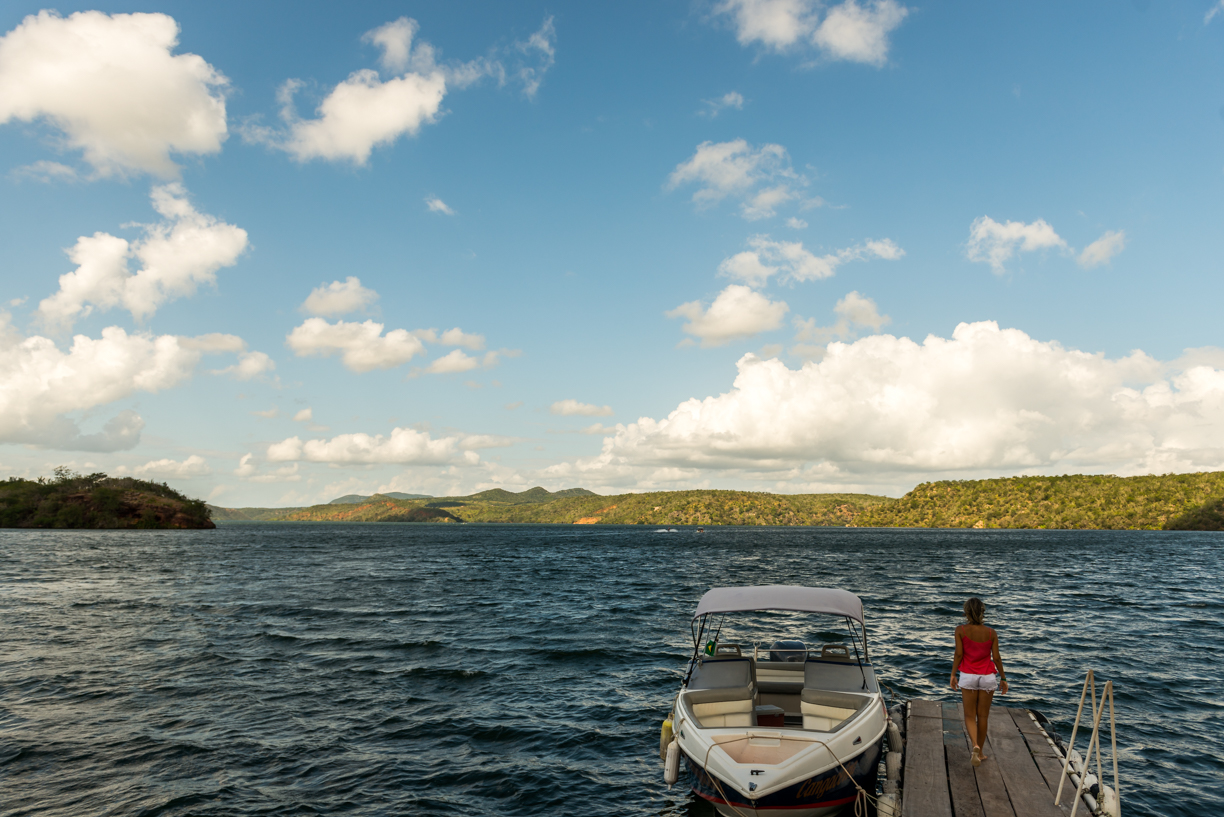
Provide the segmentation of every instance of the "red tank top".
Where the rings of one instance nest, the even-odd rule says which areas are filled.
[[[962,635],[963,655],[959,670],[965,673],[979,675],[988,675],[996,673],[996,668],[991,657],[994,641],[977,642]]]

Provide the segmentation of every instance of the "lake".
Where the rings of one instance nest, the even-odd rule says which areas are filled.
[[[1086,668],[1116,682],[1123,807],[1126,815],[1201,815],[1224,812],[1224,603],[1221,598],[1224,534],[1179,532],[888,530],[813,528],[713,528],[660,534],[654,528],[582,526],[225,524],[215,531],[0,531],[0,815],[159,815],[442,814],[709,815],[713,811],[680,784],[668,791],[657,756],[658,732],[691,649],[688,621],[705,589],[726,584],[795,584],[846,588],[864,599],[872,654],[882,681],[902,696],[947,699],[953,634],[967,595],[985,599],[1013,690],[1001,703],[1036,708],[1068,732]]]

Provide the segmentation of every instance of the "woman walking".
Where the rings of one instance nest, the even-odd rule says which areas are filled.
[[[955,631],[955,653],[950,684],[951,690],[961,690],[964,712],[966,732],[972,743],[972,765],[976,767],[987,757],[981,752],[987,736],[989,712],[996,688],[1006,695],[1008,686],[1000,656],[997,632],[984,624],[985,605],[979,598],[973,597],[964,602],[964,612],[967,623],[957,627]]]

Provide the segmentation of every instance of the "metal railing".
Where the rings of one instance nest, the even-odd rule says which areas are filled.
[[[1070,741],[1066,750],[1063,772],[1055,799],[1055,806],[1060,803],[1064,783],[1069,777],[1077,787],[1076,795],[1071,812],[1071,817],[1075,815],[1081,800],[1095,804],[1095,814],[1110,817],[1120,817],[1120,792],[1114,708],[1114,693],[1112,680],[1105,682],[1101,690],[1099,705],[1094,671],[1089,669],[1086,676]],[[1106,707],[1108,703],[1113,779],[1113,788],[1104,784],[1104,766],[1101,755],[1101,724]],[[1082,762],[1077,763],[1077,755],[1074,746],[1084,709],[1085,700],[1090,698],[1092,728],[1087,750]],[[1096,758],[1096,780],[1099,786],[1095,797],[1090,792],[1092,775],[1088,772],[1095,752]]]

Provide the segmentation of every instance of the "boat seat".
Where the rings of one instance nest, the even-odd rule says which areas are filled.
[[[801,692],[800,701],[804,729],[826,732],[836,731],[869,703],[870,699],[863,696],[806,688]]]
[[[753,726],[755,704],[755,687],[752,659],[744,657],[726,658],[704,658],[698,664],[689,681],[687,697],[695,717],[703,728],[727,726]]]

